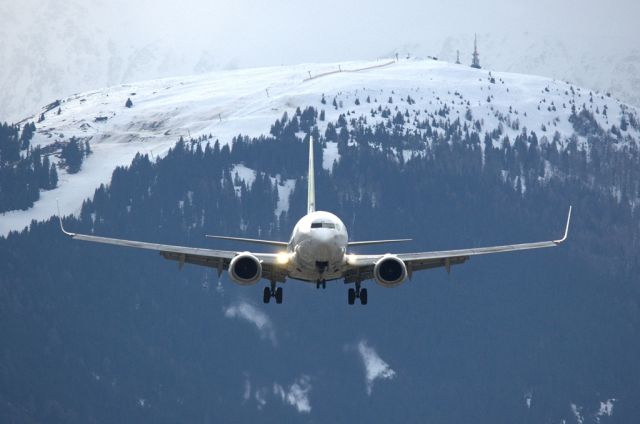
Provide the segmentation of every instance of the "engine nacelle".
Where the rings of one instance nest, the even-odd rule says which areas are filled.
[[[231,261],[228,270],[232,280],[236,283],[244,286],[256,284],[261,279],[262,271],[262,267],[258,258],[248,252],[244,252],[234,257]]]
[[[385,287],[395,287],[403,283],[407,277],[407,269],[405,263],[395,255],[387,254],[375,263],[373,272],[375,280],[377,283]]]

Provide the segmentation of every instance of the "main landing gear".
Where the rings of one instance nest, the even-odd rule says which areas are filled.
[[[366,305],[368,300],[368,294],[366,288],[361,288],[361,283],[356,281],[356,286],[354,290],[354,288],[349,288],[348,293],[348,304],[353,305],[356,299],[360,299],[360,303],[363,305]]]
[[[275,298],[276,304],[281,304],[283,299],[283,291],[282,287],[276,288],[276,283],[272,281],[270,287],[265,287],[263,293],[263,301],[265,304],[269,303],[271,298]]]

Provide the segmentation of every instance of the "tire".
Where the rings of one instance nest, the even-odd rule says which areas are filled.
[[[362,288],[360,292],[360,301],[362,305],[367,305],[368,298],[367,293],[367,289]]]
[[[267,287],[264,288],[263,297],[263,301],[265,304],[269,303],[271,296],[271,292],[269,288]]]
[[[355,302],[355,289],[351,288],[348,291],[348,303],[349,305],[353,305]]]
[[[279,304],[281,304],[283,300],[283,289],[282,287],[278,287],[275,292],[276,303]]]

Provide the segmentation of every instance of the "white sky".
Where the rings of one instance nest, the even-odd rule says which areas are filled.
[[[175,1],[153,0],[58,0],[5,0],[0,9],[19,16],[42,13],[42,9],[47,9],[50,25],[65,25],[64,20],[56,21],[56,15],[79,19],[120,43],[129,43],[133,46],[164,40],[183,46],[186,51],[208,49],[217,56],[217,62],[247,66],[369,58],[388,52],[399,46],[414,43],[433,48],[436,54],[446,36],[475,32],[482,33],[503,34],[528,32],[535,35],[556,37],[570,45],[594,45],[598,47],[622,43],[632,47],[637,45],[640,34],[638,19],[640,15],[640,2],[636,0],[593,1],[561,0],[488,0],[484,1],[376,0],[365,2],[329,0],[280,0],[268,1],[246,0],[185,0]],[[28,37],[31,31],[42,31],[41,27],[20,26],[7,36]]]

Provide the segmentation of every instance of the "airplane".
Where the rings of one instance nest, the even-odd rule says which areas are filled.
[[[567,239],[571,215],[571,205],[568,213],[564,235],[560,240],[464,249],[413,253],[355,254],[349,252],[349,248],[366,245],[376,245],[409,241],[408,239],[349,241],[346,225],[334,214],[324,211],[316,211],[315,192],[313,139],[309,137],[307,214],[300,219],[295,226],[288,242],[247,238],[206,235],[210,238],[265,245],[282,249],[277,253],[261,253],[245,251],[231,251],[169,245],[103,237],[69,232],[64,229],[61,216],[58,210],[61,231],[73,239],[156,251],[166,259],[177,261],[180,269],[187,263],[216,269],[219,277],[223,271],[227,271],[234,282],[243,286],[256,285],[262,278],[270,282],[263,290],[263,302],[268,304],[273,297],[278,305],[283,302],[283,288],[276,285],[290,279],[316,284],[316,288],[326,288],[326,281],[344,280],[344,284],[354,284],[347,292],[349,305],[353,305],[357,298],[362,306],[368,303],[367,289],[361,286],[364,281],[373,280],[383,287],[396,287],[412,277],[415,271],[443,267],[449,272],[452,265],[462,264],[473,256],[559,246]]]

